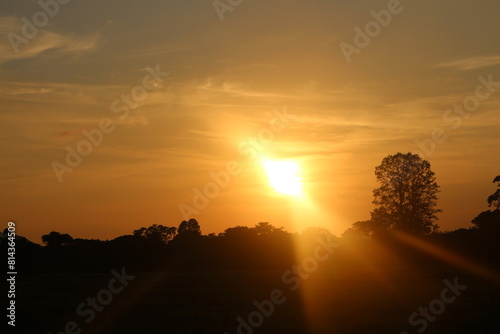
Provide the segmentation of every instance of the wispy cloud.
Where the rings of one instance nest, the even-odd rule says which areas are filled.
[[[478,56],[461,59],[449,62],[443,63],[438,64],[437,67],[444,67],[455,68],[466,71],[469,70],[477,69],[491,66],[500,65],[500,55],[496,55],[494,56]]]
[[[79,53],[92,50],[97,47],[100,37],[98,32],[81,36],[74,36],[70,34],[65,35],[57,32],[46,30],[40,30],[37,36],[30,40],[25,44],[18,45],[19,53],[15,52],[8,37],[11,32],[19,35],[21,30],[21,21],[13,17],[2,17],[0,20],[0,35],[4,37],[0,41],[0,63],[16,59],[21,59],[39,56],[43,53],[50,50],[56,53]]]

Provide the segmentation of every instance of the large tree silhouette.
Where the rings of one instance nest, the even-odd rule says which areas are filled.
[[[375,207],[371,219],[373,228],[383,230],[394,229],[417,235],[425,235],[437,230],[438,226],[434,222],[437,218],[435,214],[442,211],[436,208],[439,189],[434,172],[431,169],[430,163],[417,155],[409,153],[405,154],[399,153],[385,157],[380,166],[375,167],[375,175],[381,186],[373,190]]]

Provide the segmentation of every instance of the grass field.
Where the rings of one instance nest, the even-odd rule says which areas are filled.
[[[274,310],[268,317],[262,315],[262,320],[254,313],[253,323],[260,326],[240,328],[240,333],[400,333],[405,331],[409,333],[460,333],[489,334],[500,333],[500,292],[499,285],[449,267],[436,267],[423,270],[404,268],[394,268],[381,271],[345,270],[325,266],[311,273],[307,279],[300,279],[301,287],[292,292],[292,284],[282,281],[283,271],[243,272],[206,271],[167,273],[133,273],[136,277],[99,312],[95,312],[95,319],[86,324],[88,317],[79,315],[76,310],[79,304],[86,301],[87,297],[95,297],[101,289],[108,287],[112,274],[83,274],[19,275],[17,287],[17,320],[16,333],[213,333],[238,333],[238,316],[248,322],[248,316],[258,308],[252,303],[270,299],[271,292],[277,289],[282,291],[281,304],[273,306]],[[410,325],[408,318],[421,307],[428,307],[433,300],[441,298],[445,278],[451,282],[455,279],[467,288],[450,303],[444,303],[446,308],[423,328],[424,317],[419,316],[414,319],[419,325]],[[69,321],[74,321],[77,327],[65,332],[64,327]]]

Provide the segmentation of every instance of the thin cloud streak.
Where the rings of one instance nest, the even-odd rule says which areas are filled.
[[[478,56],[461,59],[436,65],[436,67],[454,68],[466,71],[478,69],[493,66],[500,65],[500,55],[496,55],[494,56]]]

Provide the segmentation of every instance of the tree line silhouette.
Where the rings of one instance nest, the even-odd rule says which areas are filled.
[[[306,256],[314,247],[318,237],[334,238],[341,244],[347,245],[346,249],[340,248],[333,257],[337,263],[350,263],[354,260],[347,249],[355,246],[365,259],[375,259],[380,254],[370,251],[374,245],[381,245],[398,254],[403,254],[425,262],[431,260],[393,238],[392,232],[398,231],[439,244],[459,253],[485,261],[499,261],[500,257],[496,244],[500,235],[500,175],[495,177],[493,181],[499,188],[486,199],[492,210],[484,211],[471,221],[473,226],[449,232],[439,232],[436,214],[440,211],[437,207],[439,187],[429,162],[416,155],[399,153],[385,157],[374,173],[380,186],[374,190],[374,209],[369,220],[356,222],[337,239],[323,228],[309,228],[300,233],[291,233],[268,222],[260,222],[253,227],[239,226],[228,228],[223,233],[203,235],[197,219],[183,220],[178,227],[156,224],[136,229],[129,235],[124,235],[111,240],[81,239],[54,231],[42,236],[43,247],[20,236],[17,240],[17,257],[23,272],[104,272],[124,265],[132,271],[169,270],[269,270],[284,269],[296,263],[298,258]]]

